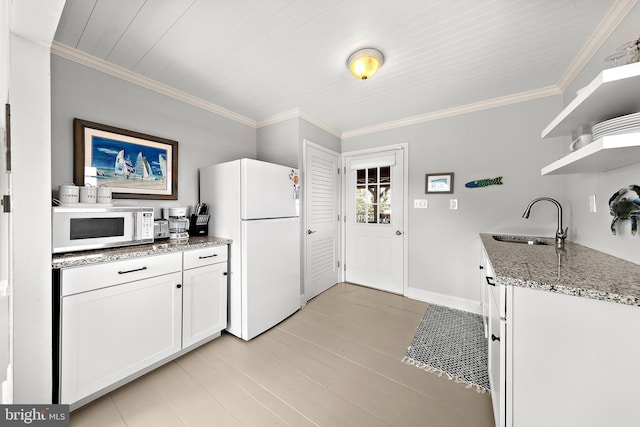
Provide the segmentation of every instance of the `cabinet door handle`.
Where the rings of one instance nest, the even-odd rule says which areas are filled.
[[[227,276],[228,274],[228,272],[223,272],[223,275]]]
[[[179,290],[182,286],[181,284],[177,284],[176,286]]]
[[[118,271],[118,274],[125,274],[132,273],[134,272],[147,270],[147,267],[146,266],[139,268],[130,270],[122,271]]]
[[[494,277],[486,276],[486,280],[488,285],[493,286],[495,286],[495,283],[492,282],[493,278]]]
[[[212,254],[214,255],[203,256],[199,256],[199,259],[205,259],[209,258],[216,257],[219,255],[217,254]]]
[[[493,334],[491,334],[491,340],[494,341],[500,341],[500,337],[498,337]]]
[[[479,269],[482,270],[484,269],[484,266],[483,265],[479,265]]]

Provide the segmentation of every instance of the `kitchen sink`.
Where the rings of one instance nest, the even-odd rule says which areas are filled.
[[[530,236],[506,235],[492,235],[493,239],[497,241],[503,242],[516,243],[520,243],[532,245],[549,245],[546,241],[541,238],[534,237]]]

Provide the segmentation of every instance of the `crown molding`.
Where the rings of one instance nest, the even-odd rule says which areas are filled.
[[[259,128],[271,125],[294,118],[304,119],[306,121],[314,125],[338,138],[341,138],[342,132],[315,118],[298,108],[295,108],[290,110],[274,115],[258,121],[256,127]]]
[[[617,0],[608,12],[569,66],[565,71],[557,85],[560,89],[564,92],[592,58],[598,50],[610,36],[636,4],[639,0]]]
[[[342,138],[342,132],[315,118],[303,111],[300,111],[300,117],[306,121],[327,132],[338,138]]]
[[[203,100],[194,96],[178,90],[141,75],[108,62],[104,60],[88,54],[58,42],[54,41],[51,46],[51,52],[56,55],[61,57],[129,82],[172,98],[237,122],[256,129],[256,121],[212,103]]]
[[[376,125],[348,131],[342,132],[342,139],[393,129],[420,123],[442,119],[479,111],[513,104],[537,99],[561,94],[563,92],[555,85],[518,93],[502,97],[482,101],[475,103],[464,105],[420,115],[410,117],[394,121],[387,122]]]
[[[256,124],[256,128],[260,128],[268,126],[284,121],[295,118],[299,118],[301,113],[299,108],[295,108],[257,121]]]

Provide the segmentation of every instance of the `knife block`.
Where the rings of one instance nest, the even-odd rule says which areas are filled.
[[[200,237],[208,235],[208,229],[209,215],[198,215],[192,214],[190,218],[190,222],[189,235],[193,237]]]

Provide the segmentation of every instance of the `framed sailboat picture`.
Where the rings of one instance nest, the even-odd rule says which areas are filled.
[[[111,188],[113,198],[178,200],[178,145],[175,141],[74,118],[74,183],[81,186],[89,184],[96,186],[105,185]]]

